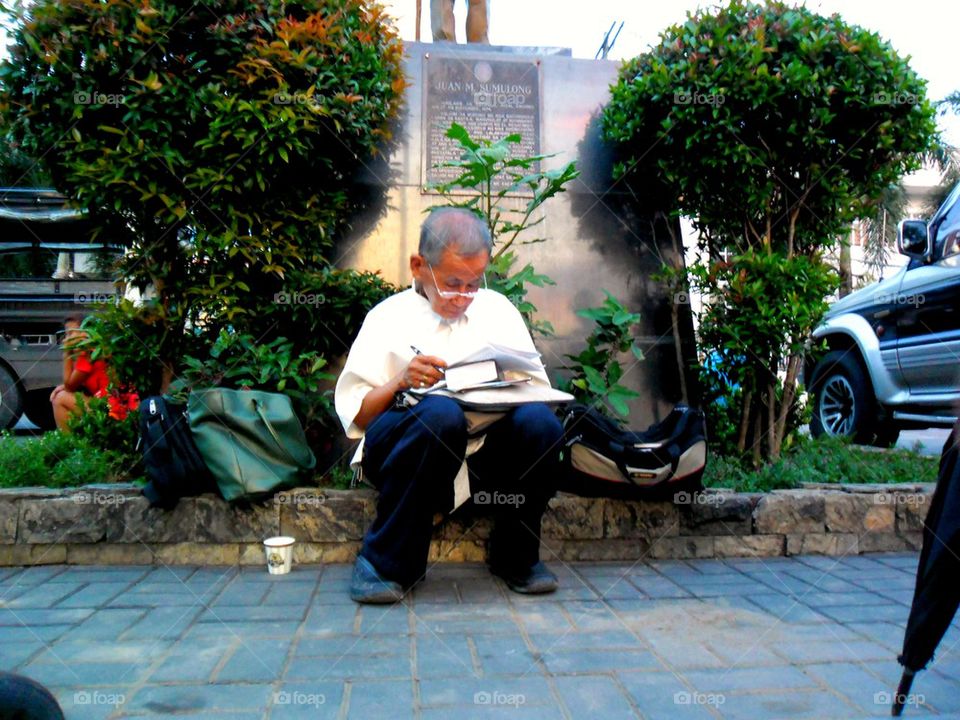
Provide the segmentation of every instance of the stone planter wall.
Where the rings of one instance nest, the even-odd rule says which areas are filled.
[[[296,537],[295,562],[351,562],[375,511],[375,492],[366,489],[347,491],[306,488],[282,493],[266,503],[241,510],[211,495],[182,500],[174,511],[153,510],[135,487],[127,485],[101,485],[61,491],[41,489],[0,490],[0,565],[68,564],[262,564],[262,539],[279,534]],[[813,554],[841,555],[920,549],[922,528],[933,486],[867,486],[849,485],[755,494],[710,491],[698,496],[678,496],[679,503],[641,503],[560,495],[552,500],[543,524],[543,558],[547,560],[624,560]],[[431,560],[483,562],[490,521],[467,514],[453,515],[437,529],[431,549]]]

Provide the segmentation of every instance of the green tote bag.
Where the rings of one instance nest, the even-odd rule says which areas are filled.
[[[191,391],[188,401],[189,423],[197,448],[214,477],[222,495],[228,501],[262,498],[280,490],[292,487],[303,481],[316,464],[316,460],[306,441],[303,429],[294,412],[290,398],[283,394],[251,390],[212,388]]]

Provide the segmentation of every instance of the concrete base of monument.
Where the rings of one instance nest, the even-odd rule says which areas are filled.
[[[281,493],[265,503],[246,508],[234,507],[212,495],[185,499],[172,511],[151,509],[134,485],[94,485],[70,490],[25,489],[0,491],[0,565],[81,564],[173,564],[206,565],[263,564],[262,539],[280,534],[296,538],[294,563],[349,562],[356,556],[365,530],[374,517],[376,493],[371,490],[330,490],[303,488]],[[848,555],[918,549],[933,487],[926,485],[894,486],[844,485],[760,494],[740,494],[717,490],[687,498],[685,504],[634,502],[560,494],[551,501],[543,522],[541,556],[547,560],[595,560],[628,561],[675,558],[765,557],[801,554]],[[431,562],[483,562],[491,521],[469,513],[451,516],[436,530],[430,553]]]

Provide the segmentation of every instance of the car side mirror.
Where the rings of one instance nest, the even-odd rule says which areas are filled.
[[[900,253],[914,259],[923,259],[933,254],[926,222],[919,220],[903,220],[898,224],[897,235],[897,246]]]

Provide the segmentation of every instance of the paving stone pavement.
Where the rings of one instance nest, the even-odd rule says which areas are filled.
[[[530,598],[514,594],[479,565],[439,564],[400,606],[357,606],[347,597],[350,565],[298,566],[288,576],[270,576],[264,569],[243,567],[108,567],[52,566],[0,569],[0,668],[25,674],[52,688],[70,720],[143,717],[284,719],[289,718],[643,718],[812,718],[816,719],[886,717],[899,671],[896,661],[910,600],[916,556],[905,553],[837,558],[814,556],[766,559],[551,564],[562,580],[558,593]],[[960,717],[960,625],[955,621],[931,667],[917,678],[905,717]]]

